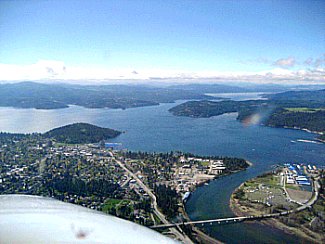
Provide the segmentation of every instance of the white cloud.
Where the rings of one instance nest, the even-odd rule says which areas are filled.
[[[316,68],[324,67],[325,65],[325,52],[323,55],[319,57],[314,59],[315,58],[311,58],[311,57],[305,60],[304,63],[305,65],[310,66]]]
[[[145,70],[135,69],[117,69],[91,68],[67,66],[61,61],[42,60],[34,64],[28,65],[22,65],[0,64],[0,81],[38,81],[80,83],[110,83],[151,82],[158,79],[161,82],[195,83],[200,82],[237,82],[274,83],[309,84],[325,84],[325,69],[321,68],[294,70],[290,70],[283,68],[278,68],[256,72],[222,72],[214,70],[210,71],[202,71],[198,72],[182,70],[150,69]]]
[[[285,58],[282,58],[277,60],[272,64],[275,66],[276,66],[284,68],[288,68],[293,67],[296,63],[296,59],[293,57],[289,57]]]

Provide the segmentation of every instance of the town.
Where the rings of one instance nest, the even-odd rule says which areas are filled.
[[[68,144],[58,143],[54,140],[37,134],[27,135],[14,135],[6,134],[0,137],[0,194],[30,194],[50,197],[110,214],[147,226],[151,226],[159,224],[168,224],[172,219],[185,220],[183,203],[197,186],[205,184],[218,176],[245,169],[248,165],[246,161],[242,159],[223,157],[205,157],[179,152],[159,153],[133,152],[126,150],[116,150],[113,144],[106,143],[88,144]],[[174,228],[164,233],[173,238],[180,240],[185,237],[179,231]]]

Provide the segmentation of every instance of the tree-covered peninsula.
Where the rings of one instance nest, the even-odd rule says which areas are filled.
[[[13,133],[0,132],[0,143],[7,140],[15,141],[24,140],[41,140],[50,139],[56,141],[54,142],[69,144],[77,144],[98,143],[101,141],[111,139],[116,137],[122,133],[122,132],[112,129],[99,127],[91,124],[85,123],[75,123],[52,129],[53,130],[43,133],[21,134]]]
[[[233,100],[215,102],[217,101],[189,101],[174,107],[168,111],[177,116],[185,116],[199,118],[204,118],[221,115],[227,113],[237,112],[238,116],[237,119],[245,123],[249,122],[255,114],[258,118],[257,123],[275,127],[285,127],[302,129],[306,129],[322,133],[325,131],[325,90],[320,90],[316,91],[310,91],[288,92],[270,95],[268,95],[268,100],[231,101]]]
[[[56,128],[45,133],[43,136],[53,138],[58,142],[72,144],[91,143],[95,143],[116,137],[122,133],[112,129],[99,127],[97,126],[85,123],[76,123],[72,124],[57,128]]]

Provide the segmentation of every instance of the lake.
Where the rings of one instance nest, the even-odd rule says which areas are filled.
[[[272,128],[261,126],[252,126],[246,127],[236,120],[237,113],[227,114],[209,118],[199,118],[177,117],[169,113],[168,109],[182,102],[178,101],[173,104],[162,104],[158,106],[135,108],[124,110],[102,109],[90,109],[74,106],[65,109],[51,110],[19,109],[4,107],[0,108],[0,131],[25,133],[36,132],[43,132],[67,124],[77,122],[86,122],[101,126],[124,131],[120,136],[110,141],[122,143],[124,147],[131,150],[154,151],[174,151],[179,150],[204,155],[217,155],[242,157],[252,162],[254,166],[245,171],[215,180],[208,185],[197,189],[187,203],[186,208],[190,217],[194,219],[209,219],[217,217],[227,217],[233,215],[228,205],[231,192],[244,181],[271,169],[271,165],[280,164],[285,162],[310,163],[317,165],[324,165],[325,159],[325,145],[312,143],[300,142],[296,140],[313,140],[316,135],[299,130]],[[266,241],[271,242],[294,242],[296,238],[269,227],[253,224],[241,223],[239,224],[210,227],[207,231],[213,236],[228,243],[245,240],[249,243]],[[228,94],[224,97],[236,98],[236,94]]]

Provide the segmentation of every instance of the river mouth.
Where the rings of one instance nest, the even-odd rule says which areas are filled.
[[[209,186],[202,186],[197,188],[186,203],[185,209],[190,219],[195,220],[211,219],[218,218],[235,217],[235,215],[229,207],[229,202],[231,194],[241,183],[249,179],[254,178],[257,172],[252,168],[248,168],[246,171],[238,172],[234,174],[221,177],[210,182]],[[228,243],[238,243],[238,239],[242,243],[292,243],[296,241],[297,237],[280,230],[269,225],[263,224],[260,222],[252,221],[254,222],[245,222],[229,224],[216,225],[207,225],[203,227],[204,232],[218,240]]]

